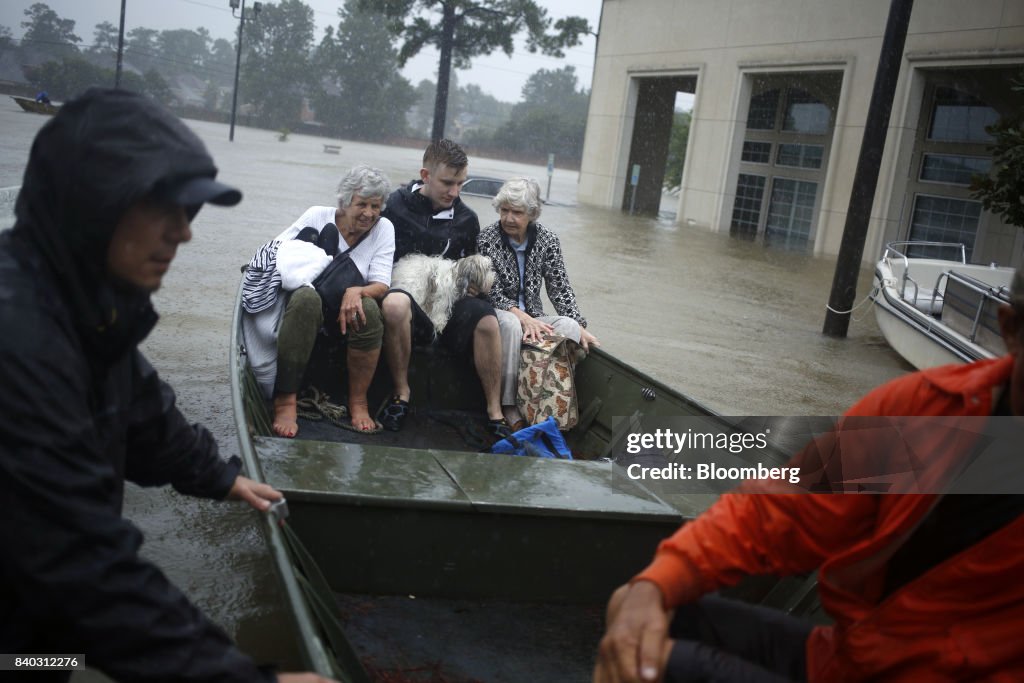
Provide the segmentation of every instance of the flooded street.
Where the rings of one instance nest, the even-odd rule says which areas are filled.
[[[580,306],[604,349],[720,413],[736,415],[836,415],[871,388],[910,369],[883,341],[867,304],[856,311],[848,340],[832,340],[820,334],[835,263],[833,259],[775,250],[692,227],[673,225],[669,218],[636,218],[611,210],[575,206],[576,173],[557,169],[541,222],[558,233]],[[229,396],[228,347],[232,310],[242,266],[258,246],[285,228],[310,205],[335,203],[334,187],[343,171],[360,162],[382,167],[396,185],[410,180],[419,170],[422,151],[343,141],[340,155],[324,154],[324,139],[293,135],[282,143],[272,131],[236,128],[235,143],[229,143],[227,125],[189,122],[207,143],[221,171],[219,178],[242,189],[246,198],[234,209],[206,207],[193,224],[193,242],[183,246],[155,301],[162,320],[143,347],[151,361],[178,393],[180,407],[189,419],[209,426],[226,456],[238,453]],[[155,491],[129,487],[126,513],[147,533],[146,554],[261,661],[289,659],[289,640],[279,635],[287,620],[276,600],[272,569],[250,512],[237,506],[187,500],[166,490]],[[32,138],[46,117],[24,113],[6,96],[0,106],[0,188],[19,184]],[[492,176],[533,175],[546,190],[546,168],[470,158],[470,173]],[[467,197],[485,226],[496,218],[487,199]],[[871,271],[862,269],[858,300],[868,293]]]

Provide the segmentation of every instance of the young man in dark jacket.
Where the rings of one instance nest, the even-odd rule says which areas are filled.
[[[498,320],[492,306],[482,298],[464,297],[454,304],[450,318],[443,331],[435,331],[432,322],[406,292],[394,290],[385,297],[382,306],[385,326],[384,349],[393,382],[393,394],[379,418],[386,429],[398,431],[409,411],[410,389],[408,381],[408,371],[412,345],[427,345],[438,335],[441,344],[458,355],[471,356],[485,396],[489,430],[494,437],[503,438],[512,432],[501,409],[501,345]],[[444,139],[433,143],[426,148],[419,179],[393,192],[387,201],[384,214],[395,226],[395,262],[410,253],[441,256],[453,260],[477,253],[476,241],[480,230],[477,214],[460,200],[459,194],[467,176],[468,159],[464,151],[454,142]]]
[[[202,143],[186,126],[152,100],[125,91],[93,90],[66,104],[35,138],[16,207],[16,226],[0,234],[0,505],[0,615],[0,653],[84,655],[84,663],[118,680],[238,681],[275,680],[272,672],[258,668],[153,565],[139,557],[142,534],[121,516],[125,479],[144,486],[172,484],[181,493],[210,498],[243,500],[264,511],[281,493],[240,475],[239,460],[223,461],[208,430],[189,424],[175,406],[175,396],[136,347],[158,321],[149,297],[160,285],[180,244],[191,239],[190,222],[204,202],[233,206],[242,198],[239,191],[214,180],[217,170]],[[33,680],[66,680],[70,672],[34,673]],[[281,676],[281,680],[321,680],[310,674]]]

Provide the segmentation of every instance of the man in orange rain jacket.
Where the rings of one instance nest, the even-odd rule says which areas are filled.
[[[709,510],[661,544],[651,565],[612,595],[594,677],[595,683],[654,681],[1024,681],[1024,496],[1016,495],[784,495],[731,493],[722,496]],[[900,378],[867,394],[846,416],[996,416],[1024,439],[1024,348],[1024,271],[1016,272],[1010,304],[999,309],[999,320],[1009,353],[1002,358],[927,370]],[[823,627],[769,609],[704,595],[753,575],[793,575],[817,570],[820,601],[835,623]],[[751,482],[740,489],[751,492],[766,482]]]

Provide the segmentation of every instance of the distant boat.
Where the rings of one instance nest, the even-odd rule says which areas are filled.
[[[967,264],[964,244],[911,241],[889,243],[876,266],[872,297],[878,325],[890,346],[912,365],[920,369],[946,364],[998,357],[1007,353],[1001,336],[996,311],[1000,305],[1009,301],[1009,288],[1014,272],[1014,268]],[[949,254],[952,259],[926,257],[937,254]]]
[[[32,98],[17,96],[11,96],[14,101],[25,111],[35,113],[49,115],[55,115],[60,108],[60,105],[49,102],[41,102]]]

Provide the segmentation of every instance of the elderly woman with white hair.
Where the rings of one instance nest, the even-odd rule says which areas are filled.
[[[378,303],[389,290],[395,244],[393,223],[380,215],[392,186],[381,170],[359,164],[345,174],[338,185],[337,206],[312,206],[288,228],[261,248],[251,260],[243,287],[243,328],[250,361],[259,385],[274,404],[273,432],[289,439],[297,434],[297,392],[316,343],[344,344],[348,381],[348,421],[341,425],[358,432],[377,432],[381,428],[369,414],[367,392],[379,359],[383,335],[383,317]],[[327,314],[323,309],[322,298],[310,284],[334,257],[346,252],[366,284],[346,287],[338,311]]]
[[[558,237],[538,222],[541,211],[540,189],[536,180],[529,178],[513,178],[504,183],[492,202],[499,215],[499,220],[481,231],[477,243],[479,253],[491,258],[496,275],[490,298],[498,316],[503,349],[502,406],[506,419],[516,428],[521,420],[516,404],[516,392],[520,345],[524,341],[538,341],[548,334],[558,334],[574,340],[588,351],[591,345],[599,346],[598,340],[586,328],[587,322],[580,312],[566,269]],[[548,316],[544,312],[540,294],[542,282],[558,316]]]

